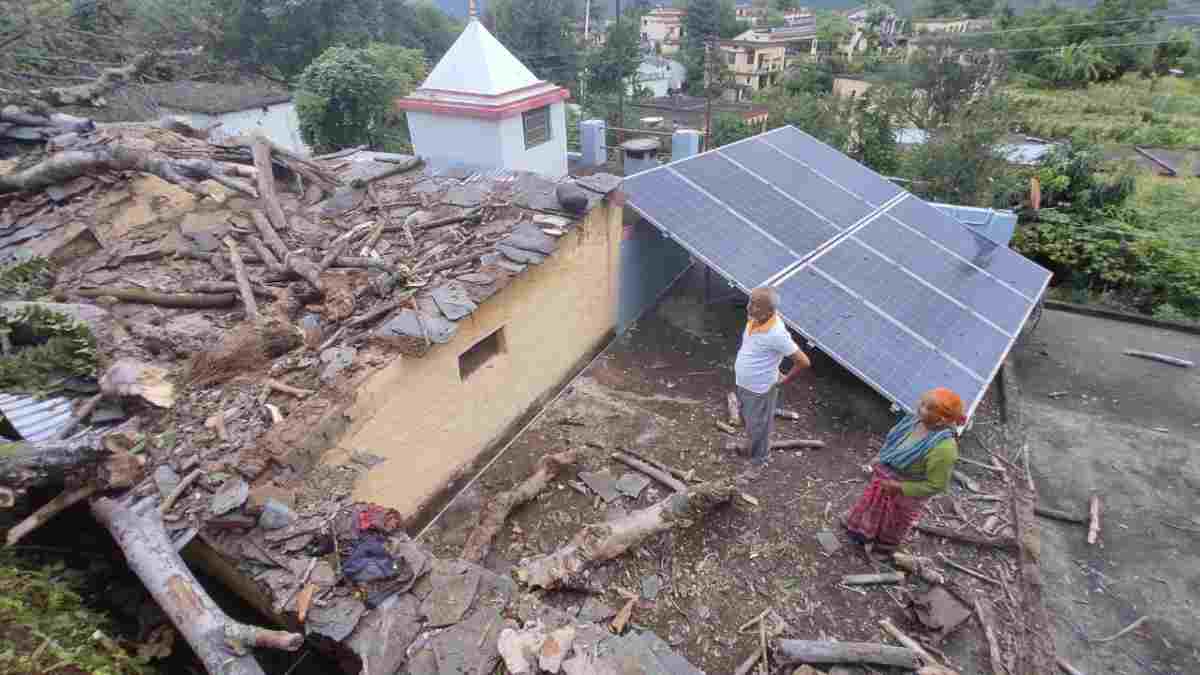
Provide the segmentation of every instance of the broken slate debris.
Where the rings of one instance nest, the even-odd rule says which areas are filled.
[[[602,194],[608,194],[619,187],[623,179],[622,177],[604,173],[599,173],[576,179],[576,184],[588,190]]]
[[[552,254],[557,248],[557,239],[543,232],[541,228],[526,222],[516,226],[508,237],[502,240],[501,243],[516,248],[548,255]]]
[[[289,526],[295,519],[295,514],[287,505],[273,498],[268,498],[263,507],[259,522],[260,526],[266,530],[277,530]]]
[[[642,597],[648,600],[654,600],[657,598],[662,586],[662,579],[656,575],[651,574],[641,578],[641,587]]]
[[[485,267],[490,266],[496,266],[503,270],[512,274],[519,274],[525,270],[527,266],[510,260],[499,252],[494,251],[484,254],[480,257],[481,265]]]
[[[431,574],[432,592],[424,601],[421,608],[422,613],[427,619],[429,627],[437,627],[451,625],[461,620],[473,602],[479,586],[480,576],[480,568],[461,561],[437,561]]]
[[[321,361],[325,364],[320,377],[323,382],[330,382],[334,380],[345,370],[353,364],[357,355],[357,350],[352,347],[335,347],[324,350],[320,356]]]
[[[226,480],[210,501],[210,512],[215,516],[223,515],[241,507],[247,500],[249,493],[249,486],[242,478],[235,476]]]
[[[506,258],[518,264],[541,264],[546,260],[546,256],[539,253],[518,248],[502,242],[496,245],[496,250]]]
[[[611,474],[607,470],[598,472],[581,472],[577,475],[590,489],[598,495],[606,502],[612,502],[620,498],[621,494],[616,487],[616,482]]]
[[[456,281],[451,281],[436,288],[430,293],[438,308],[449,320],[456,321],[473,313],[478,307],[476,303],[472,301],[464,285]]]
[[[322,635],[339,642],[349,636],[355,629],[366,610],[363,603],[355,599],[347,597],[337,599],[326,606],[317,605],[309,610],[305,626],[307,633]]]
[[[555,193],[558,200],[564,210],[575,213],[583,213],[587,210],[589,201],[591,194],[572,183],[564,183],[558,185]]]
[[[632,498],[637,499],[641,493],[650,483],[650,479],[642,474],[629,472],[622,475],[620,479],[616,482],[615,487],[621,493]]]
[[[409,309],[404,309],[375,331],[376,336],[384,338],[401,337],[422,340],[427,339],[434,343],[446,343],[451,339],[457,330],[457,325],[439,315],[435,316]]]
[[[842,546],[836,535],[832,532],[828,530],[821,530],[816,536],[820,544],[827,554],[831,555],[837,552]]]
[[[171,493],[180,482],[180,476],[168,464],[162,464],[157,467],[153,473],[153,477],[155,484],[161,495],[165,496]]]

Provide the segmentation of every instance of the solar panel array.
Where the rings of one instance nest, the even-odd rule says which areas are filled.
[[[626,178],[623,187],[631,206],[711,268],[745,291],[765,284],[780,289],[780,312],[789,325],[892,401],[912,411],[922,392],[941,385],[956,390],[973,411],[1049,281],[1050,272],[981,235],[841,153],[792,127],[785,127]]]

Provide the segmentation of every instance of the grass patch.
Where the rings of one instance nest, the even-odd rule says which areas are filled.
[[[0,548],[0,672],[16,675],[49,673],[111,675],[143,675],[154,671],[119,647],[110,636],[111,625],[106,617],[87,606],[79,593],[78,573],[68,571],[61,565],[33,567]]]
[[[1007,90],[1024,118],[1029,133],[1039,137],[1062,138],[1081,136],[1095,143],[1125,143],[1170,148],[1200,146],[1200,81],[1189,78],[1163,77],[1153,82],[1130,73],[1118,81],[1095,84],[1079,89],[1050,89],[1027,83],[1012,84]]]

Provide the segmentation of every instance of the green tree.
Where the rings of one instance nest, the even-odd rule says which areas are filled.
[[[1065,46],[1059,50],[1046,54],[1042,58],[1043,72],[1056,86],[1085,86],[1090,83],[1102,80],[1113,70],[1113,66],[1099,49],[1087,42],[1082,42]]]
[[[750,23],[737,19],[734,0],[721,0],[719,7],[718,36],[724,39],[731,39],[742,33],[750,28]]]
[[[940,126],[932,130],[926,142],[911,149],[906,159],[904,175],[914,181],[914,191],[926,199],[957,204],[989,207],[1010,205],[996,203],[1001,196],[1007,197],[1008,178],[1012,171],[999,149],[1005,135],[1009,132],[1012,117],[1008,101],[998,94],[989,94],[953,111]]]
[[[608,27],[605,44],[600,48],[592,51],[586,55],[587,96],[613,97],[617,95],[636,73],[641,62],[640,39],[640,14],[634,13],[623,18],[619,25],[615,22]]]
[[[373,132],[382,126],[396,92],[396,87],[364,51],[336,45],[327,50],[300,74],[296,96],[296,104],[301,133],[306,143],[321,151],[370,142]]]
[[[714,116],[712,123],[710,147],[715,148],[749,137],[758,132],[738,115],[729,113],[721,113]]]
[[[965,55],[948,50],[937,54],[919,53],[905,67],[893,71],[897,79],[888,90],[891,98],[888,105],[904,118],[904,122],[925,130],[935,129],[948,123],[963,107],[967,106],[982,93],[990,91],[1003,75],[1004,63],[987,54]]]
[[[818,41],[826,47],[830,48],[852,33],[852,28],[847,18],[843,15],[826,10],[818,10],[815,15],[817,36]]]
[[[580,57],[573,30],[575,18],[575,5],[569,0],[496,0],[489,5],[487,12],[497,38],[540,78],[574,89],[577,85]]]
[[[787,71],[783,86],[789,96],[810,95],[824,95],[832,92],[834,78],[832,70],[828,63],[804,61],[794,66]]]

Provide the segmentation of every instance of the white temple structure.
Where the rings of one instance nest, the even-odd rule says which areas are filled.
[[[553,178],[567,175],[566,121],[564,100],[570,95],[567,89],[539,79],[495,38],[477,19],[472,18],[465,29],[419,88],[396,104],[406,113],[416,155],[427,159],[462,165],[532,171]]]

